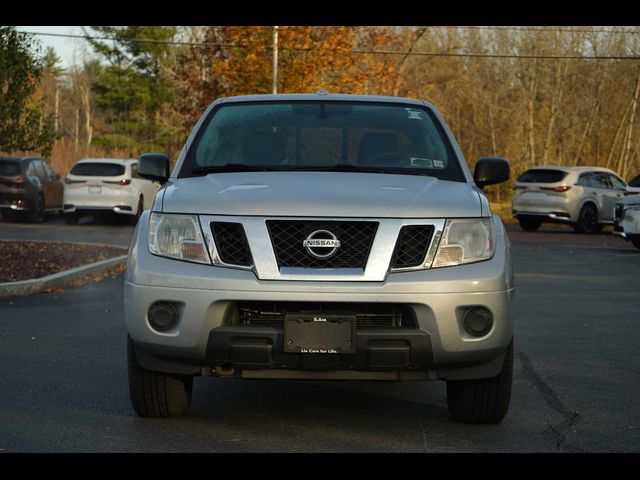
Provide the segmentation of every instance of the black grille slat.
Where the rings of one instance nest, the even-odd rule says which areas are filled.
[[[253,262],[247,239],[243,227],[240,223],[222,222],[211,222],[210,226],[213,236],[217,251],[221,261],[227,264],[242,266],[252,266]]]
[[[269,233],[279,267],[294,267],[326,269],[345,268],[365,268],[369,254],[378,226],[378,222],[352,221],[316,221],[294,220],[268,220],[267,225]],[[318,230],[327,230],[333,233],[342,244],[333,257],[325,259],[318,259],[310,255],[304,247],[303,242],[310,234]]]
[[[392,260],[392,268],[404,268],[415,267],[423,264],[430,244],[433,231],[433,225],[407,225],[402,228],[399,234]]]
[[[408,306],[399,304],[339,304],[283,302],[238,302],[228,313],[225,324],[236,324],[250,326],[266,326],[283,328],[285,313],[332,314],[346,314],[356,316],[356,328],[387,328],[410,327],[415,328],[416,324],[412,311]]]

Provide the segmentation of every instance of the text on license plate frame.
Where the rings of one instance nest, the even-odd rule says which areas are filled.
[[[355,315],[328,314],[286,313],[284,319],[284,352],[289,353],[341,354],[350,353],[355,353],[355,335],[356,319]]]

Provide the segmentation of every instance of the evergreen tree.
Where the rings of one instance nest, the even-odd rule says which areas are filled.
[[[42,112],[42,105],[35,99],[42,71],[42,60],[37,57],[38,47],[32,36],[17,31],[13,26],[0,26],[0,152],[6,152],[40,150],[43,155],[49,154],[53,145],[54,134],[50,117],[45,118]]]
[[[171,101],[173,97],[169,83],[163,71],[163,63],[169,46],[164,42],[174,39],[175,27],[153,26],[93,26],[92,29],[102,37],[110,37],[114,40],[88,40],[94,49],[107,62],[100,70],[93,88],[96,95],[96,106],[108,113],[108,124],[111,132],[96,137],[94,142],[108,148],[125,148],[139,151],[153,149],[164,149],[168,140],[159,118],[162,107]]]

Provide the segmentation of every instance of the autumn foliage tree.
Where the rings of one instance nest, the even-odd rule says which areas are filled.
[[[28,35],[16,31],[14,27],[1,26],[0,31],[0,152],[9,152],[39,150],[43,155],[50,152],[54,138],[52,118],[43,114],[41,89],[39,83],[42,72],[42,65],[36,42]]]
[[[396,63],[392,56],[378,56],[370,54],[354,55],[353,50],[368,51],[401,46],[402,38],[396,29],[380,27],[318,26],[280,26],[278,33],[278,93],[308,93],[323,89],[336,93],[377,94],[393,94],[394,84],[391,80],[397,76]],[[184,94],[177,97],[183,99],[182,108],[188,117],[191,110],[196,115],[217,97],[249,94],[272,93],[273,26],[222,26],[218,27],[199,27],[189,32],[189,38],[202,43],[183,52],[179,63],[182,81],[180,87]]]

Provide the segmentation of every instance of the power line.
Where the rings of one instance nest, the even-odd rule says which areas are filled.
[[[479,58],[520,59],[545,59],[568,60],[640,60],[640,56],[613,56],[563,55],[508,54],[474,53],[433,52],[398,51],[384,50],[372,50],[354,49],[342,53],[381,55],[426,56],[431,57],[456,57]],[[250,45],[201,42],[203,43],[129,38],[118,38],[102,36],[97,36],[35,32],[24,31],[23,33],[34,35],[84,39],[91,40],[124,41],[143,43],[183,46],[208,47],[244,48],[250,48]],[[309,52],[321,49],[313,47],[293,47],[279,46],[280,50]],[[273,48],[266,45],[267,49]]]
[[[590,29],[568,28],[540,27],[518,26],[431,26],[428,28],[440,28],[463,29],[475,30],[512,31],[550,32],[573,33],[597,33],[620,34],[640,34],[640,31],[634,30],[604,29]]]

